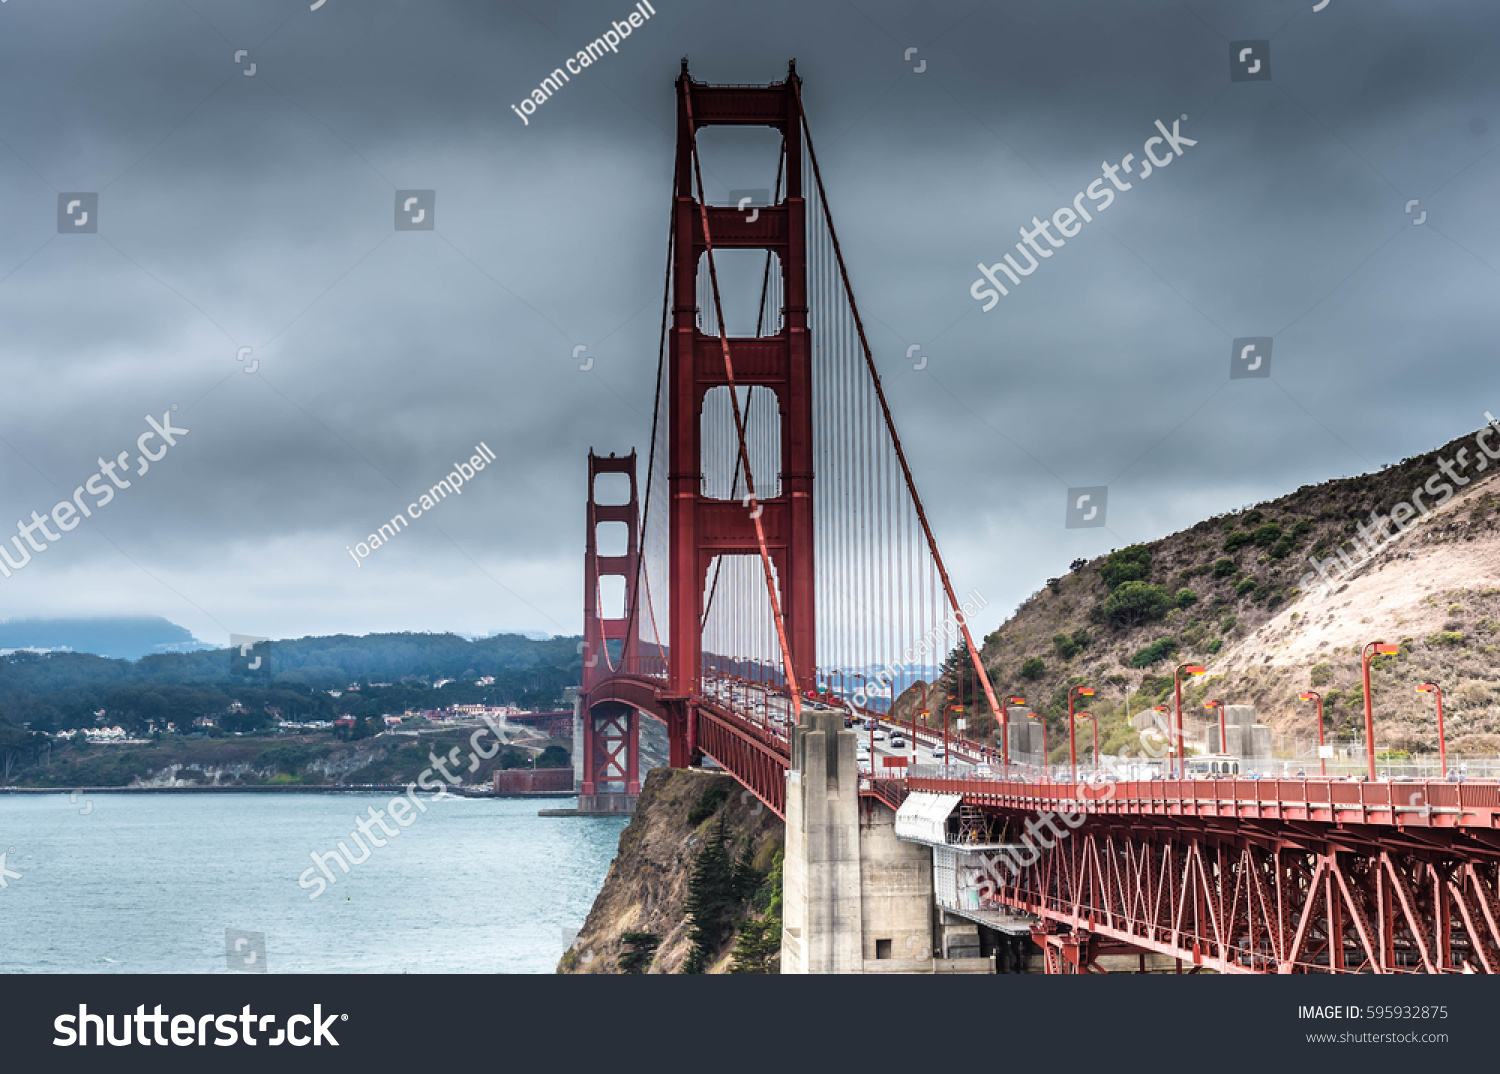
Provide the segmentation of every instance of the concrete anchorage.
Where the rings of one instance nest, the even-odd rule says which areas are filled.
[[[893,810],[872,798],[861,801],[856,753],[857,733],[844,727],[841,711],[805,708],[802,721],[792,732],[786,803],[786,846],[783,869],[782,973],[943,973],[948,960],[934,957],[934,910],[931,851],[927,847],[895,839]]]

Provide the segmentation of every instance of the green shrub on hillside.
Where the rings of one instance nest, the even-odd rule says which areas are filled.
[[[697,826],[715,814],[728,798],[730,787],[726,780],[715,780],[701,792],[699,799],[687,816],[688,823],[693,826]]]
[[[1130,657],[1129,666],[1137,668],[1144,668],[1160,662],[1174,655],[1178,647],[1178,642],[1168,635],[1139,650]]]
[[[1206,648],[1207,652],[1212,655],[1216,655],[1221,650],[1223,642],[1222,638],[1216,638],[1211,641]]]
[[[1212,565],[1212,576],[1215,578],[1221,578],[1230,576],[1235,572],[1236,566],[1234,560],[1227,558],[1220,558]]]
[[[1080,648],[1069,634],[1057,633],[1052,640],[1055,650],[1060,659],[1066,660],[1077,654]]]
[[[1039,678],[1045,671],[1045,663],[1040,657],[1033,657],[1024,661],[1021,666],[1019,672],[1020,677],[1029,680]]]
[[[1325,662],[1314,665],[1310,670],[1310,683],[1315,688],[1323,686],[1333,681],[1334,673],[1330,664]]]
[[[1259,548],[1269,548],[1282,538],[1283,534],[1282,526],[1273,522],[1257,527],[1252,534],[1252,541]]]
[[[1235,587],[1235,594],[1242,597],[1251,592],[1256,588],[1257,584],[1254,578],[1245,578],[1238,583]]]
[[[1224,551],[1231,554],[1254,541],[1254,535],[1248,531],[1238,530],[1229,534],[1226,538],[1223,545]]]
[[[1175,595],[1174,602],[1178,608],[1186,608],[1196,603],[1198,599],[1196,592],[1190,588],[1181,588]]]
[[[1110,590],[1114,590],[1124,583],[1144,580],[1149,574],[1152,555],[1148,546],[1136,544],[1114,552],[1107,557],[1099,568],[1101,577],[1105,584]]]
[[[1128,581],[1121,584],[1103,604],[1103,614],[1107,622],[1118,628],[1130,628],[1160,619],[1165,615],[1171,604],[1170,598],[1162,587],[1138,581]]]

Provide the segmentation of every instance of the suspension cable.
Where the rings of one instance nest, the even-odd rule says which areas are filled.
[[[868,370],[893,447],[951,609],[962,632],[969,655],[998,725],[1004,722],[992,685],[975,646],[965,617],[958,602],[919,494],[887,401],[857,306],[847,270],[836,235],[800,92],[800,81],[793,79],[792,84],[797,101],[800,121],[819,194],[819,198],[833,251]]]

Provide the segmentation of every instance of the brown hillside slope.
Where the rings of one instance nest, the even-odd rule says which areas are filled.
[[[1053,761],[1067,760],[1066,697],[1068,686],[1083,683],[1099,690],[1090,708],[1101,717],[1101,749],[1108,754],[1139,745],[1124,719],[1127,689],[1132,715],[1153,703],[1170,702],[1173,665],[1188,661],[1206,663],[1208,675],[1184,681],[1184,711],[1194,713],[1190,728],[1206,726],[1202,700],[1255,704],[1259,720],[1305,749],[1316,735],[1312,705],[1296,698],[1310,687],[1325,692],[1328,726],[1346,738],[1363,736],[1363,697],[1359,681],[1358,647],[1376,639],[1401,644],[1401,654],[1382,661],[1372,673],[1378,747],[1421,751],[1437,749],[1432,700],[1414,687],[1430,677],[1444,686],[1449,751],[1494,754],[1500,749],[1500,684],[1495,659],[1500,606],[1500,486],[1493,483],[1500,466],[1488,459],[1480,472],[1475,438],[1467,435],[1431,453],[1373,473],[1308,487],[1246,511],[1210,519],[1178,533],[1083,564],[1036,593],[983,642],[982,656],[997,691],[1025,694],[1049,721]],[[1385,515],[1440,472],[1440,460],[1459,467],[1468,483],[1401,537],[1323,593],[1304,581],[1312,555],[1324,560],[1341,548],[1353,556],[1358,529],[1376,510]],[[1132,575],[1145,585],[1158,587],[1171,603],[1133,626],[1105,616],[1114,583]],[[971,673],[961,688],[972,712],[981,711]],[[1140,548],[1149,554],[1149,565],[1133,570],[1127,562]],[[942,684],[950,694],[961,690],[956,675]],[[910,692],[896,706],[905,715],[914,698]],[[979,721],[983,732],[993,731],[987,715]],[[1087,722],[1079,726],[1080,745],[1088,736]],[[1490,444],[1500,451],[1500,434],[1490,434]],[[1422,492],[1423,506],[1441,497]]]
[[[723,817],[729,849],[734,852],[749,839],[759,872],[770,873],[774,854],[781,849],[785,825],[729,776],[696,769],[657,768],[648,773],[633,817],[621,835],[619,850],[581,931],[558,965],[559,973],[617,973],[624,933],[652,933],[661,939],[648,973],[678,973],[690,950],[689,925],[684,910],[694,859],[713,828]],[[706,818],[694,824],[689,817],[711,789],[723,800]],[[726,971],[733,942],[732,937],[714,959],[710,972]]]

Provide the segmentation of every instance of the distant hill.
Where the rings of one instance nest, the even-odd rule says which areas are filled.
[[[48,618],[13,619],[0,622],[0,650],[28,649],[68,650],[133,661],[151,654],[170,652],[186,652],[211,647],[197,639],[186,629],[163,617]]]
[[[453,634],[390,633],[361,636],[341,635],[274,641],[268,647],[270,678],[233,676],[228,649],[148,654],[133,662],[74,651],[16,651],[0,657],[0,742],[6,741],[6,727],[51,730],[92,725],[101,708],[105,719],[123,726],[221,714],[234,699],[250,709],[273,705],[288,713],[323,718],[347,712],[357,715],[461,703],[514,703],[530,708],[554,708],[562,703],[563,689],[580,681],[579,638],[556,637],[543,640],[504,634],[472,640]],[[371,694],[347,690],[352,683],[386,684],[377,704]]]
[[[1296,695],[1311,688],[1324,692],[1327,727],[1344,740],[1364,738],[1359,652],[1364,643],[1380,640],[1401,646],[1399,655],[1378,659],[1372,671],[1377,748],[1429,752],[1437,745],[1432,699],[1414,688],[1429,678],[1443,686],[1449,753],[1500,752],[1500,680],[1495,667],[1500,621],[1500,467],[1481,456],[1471,435],[1426,454],[1372,473],[1310,486],[1247,510],[1212,518],[1180,532],[1098,558],[1048,582],[985,640],[981,655],[998,695],[1021,693],[1048,719],[1053,761],[1067,760],[1066,694],[1072,684],[1097,688],[1087,707],[1100,718],[1101,752],[1113,753],[1136,737],[1125,722],[1125,691],[1132,716],[1155,703],[1171,704],[1173,666],[1183,662],[1204,663],[1208,675],[1184,679],[1185,726],[1191,730],[1206,727],[1205,699],[1256,705],[1258,720],[1306,748],[1316,739],[1313,705]],[[1412,508],[1409,532],[1367,558],[1358,555],[1356,541],[1375,510],[1383,514],[1412,501],[1431,510],[1424,518]],[[1342,550],[1353,570],[1338,566],[1325,586],[1308,557],[1329,564]],[[962,687],[970,712],[983,711],[970,673]],[[916,695],[908,690],[896,707],[907,714]],[[988,713],[977,719],[982,734],[993,731]],[[946,691],[959,692],[958,676],[943,679]],[[1080,745],[1091,735],[1086,721],[1079,727]]]

